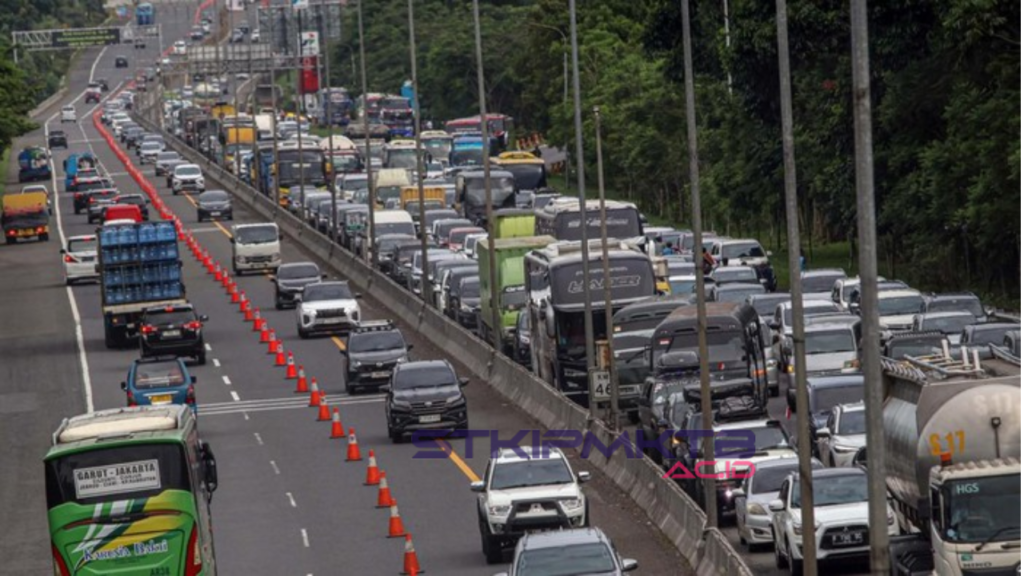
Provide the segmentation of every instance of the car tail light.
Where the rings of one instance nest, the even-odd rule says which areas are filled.
[[[142,334],[148,335],[151,334],[156,333],[157,330],[155,326],[149,325],[143,325],[140,330]]]
[[[185,566],[185,576],[198,576],[203,569],[202,558],[200,551],[198,539],[198,525],[194,524],[189,540],[188,549]]]
[[[62,556],[54,544],[51,542],[51,548],[54,566],[54,572],[55,576],[70,576],[70,573]]]
[[[194,386],[190,385],[187,390],[186,403],[190,405],[194,405],[196,400]]]
[[[130,407],[138,406],[133,393],[129,390],[127,393],[127,405]]]
[[[67,263],[74,263],[78,261],[75,258],[70,255],[65,255],[64,258],[64,262]]]
[[[7,235],[10,236],[16,236],[16,231],[12,229],[7,231]]]
[[[78,192],[76,192],[74,196],[75,199],[79,199],[82,197],[82,193]]]
[[[183,325],[183,328],[193,331],[197,331],[202,327],[202,323],[198,321],[192,321]]]
[[[46,230],[46,228],[42,226],[38,227],[36,229],[37,234],[41,234],[45,232]]]

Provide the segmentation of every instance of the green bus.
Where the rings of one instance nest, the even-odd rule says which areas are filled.
[[[48,517],[55,574],[59,576],[117,574],[146,574],[204,576],[216,574],[210,507],[210,501],[217,484],[216,462],[208,444],[199,439],[195,416],[187,406],[165,405],[110,409],[65,419],[52,436],[52,446],[44,459]]]

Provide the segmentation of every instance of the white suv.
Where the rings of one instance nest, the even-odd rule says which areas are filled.
[[[868,528],[868,485],[866,472],[859,468],[827,468],[812,471],[813,492],[817,561],[848,559],[857,557],[866,558],[869,553]],[[776,566],[782,568],[789,566],[792,574],[801,574],[804,559],[801,546],[803,530],[800,505],[800,482],[798,473],[791,473],[783,482],[778,499],[770,501],[769,508],[772,518],[772,532]],[[887,508],[888,533],[895,536],[899,530],[893,511]]]
[[[357,300],[361,296],[351,291],[347,281],[315,282],[304,287],[296,307],[297,325],[298,334],[302,338],[307,338],[314,333],[345,333],[358,326],[361,316],[361,311]]]
[[[478,494],[478,517],[482,548],[488,563],[501,562],[504,550],[513,548],[521,536],[529,530],[585,527],[590,525],[589,504],[580,486],[591,478],[589,473],[584,471],[574,474],[565,455],[557,448],[544,446],[538,447],[525,446],[518,450],[510,448],[500,450],[489,460],[483,480],[471,483],[471,489]]]
[[[73,105],[65,105],[61,110],[61,123],[70,122],[77,122],[77,116],[76,111]]]
[[[172,193],[176,195],[183,191],[190,190],[200,192],[205,191],[205,183],[202,172],[199,166],[195,164],[182,164],[175,167],[171,181]]]

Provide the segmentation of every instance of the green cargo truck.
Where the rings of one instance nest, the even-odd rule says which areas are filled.
[[[502,351],[507,354],[511,353],[515,327],[518,313],[526,305],[526,296],[524,272],[524,256],[532,250],[543,248],[556,241],[552,236],[530,236],[526,237],[501,238],[494,241],[496,275],[496,289],[492,291],[490,284],[490,262],[486,252],[481,253],[479,258],[481,307],[479,323],[482,337],[489,342],[493,342],[492,311],[492,293],[501,294],[498,305],[500,310]]]
[[[535,214],[530,210],[507,208],[494,211],[494,216],[495,220],[494,231],[496,239],[505,239],[521,237],[530,237],[535,235]]]

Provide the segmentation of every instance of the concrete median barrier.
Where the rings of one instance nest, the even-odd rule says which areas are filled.
[[[568,399],[520,365],[494,350],[485,342],[349,252],[334,243],[330,238],[308,227],[299,219],[276,207],[272,201],[167,133],[163,133],[167,142],[184,157],[203,166],[209,179],[269,221],[275,221],[286,235],[326,263],[330,269],[348,278],[357,290],[370,294],[393,315],[413,326],[426,338],[464,365],[472,374],[492,387],[548,429],[589,432],[608,447],[617,436],[602,423],[591,421],[586,410]],[[673,480],[662,477],[662,469],[639,453],[639,449],[630,442],[607,455],[592,451],[588,460],[604,472],[634,501],[695,569],[704,570],[698,574],[746,575],[752,573],[721,533],[714,529],[705,531],[706,516]],[[158,127],[145,120],[139,120],[149,130],[159,131]]]

